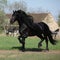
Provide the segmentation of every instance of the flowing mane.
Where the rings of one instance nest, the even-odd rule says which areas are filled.
[[[21,14],[23,18],[24,17],[26,19],[28,19],[33,22],[34,22],[33,19],[34,18],[30,15],[29,15],[25,12],[21,10],[18,10],[19,14]]]

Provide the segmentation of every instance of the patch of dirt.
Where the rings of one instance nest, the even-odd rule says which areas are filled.
[[[38,53],[36,54],[44,53],[48,54],[49,53],[54,54],[52,53],[59,54],[60,54],[60,50],[53,50],[45,51],[45,50],[38,52],[40,51],[27,51],[23,52],[18,50],[0,50],[0,55],[3,54],[10,54],[10,53],[14,54],[23,53],[28,53],[26,54],[31,53]]]
[[[60,50],[56,50],[46,51],[40,51],[42,52],[36,51],[27,51],[23,52],[18,50],[0,50],[0,58],[7,58],[5,57],[10,58],[14,58],[19,56],[20,57],[27,54],[31,55],[32,54],[40,54],[38,55],[43,54],[47,54],[45,55],[50,54],[60,54]]]

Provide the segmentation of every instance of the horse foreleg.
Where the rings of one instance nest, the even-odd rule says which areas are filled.
[[[22,51],[25,51],[25,38],[22,38]]]
[[[18,36],[18,39],[20,43],[24,43],[22,41],[22,36]]]
[[[46,46],[46,50],[49,50],[48,45],[48,39],[49,38],[45,37]]]
[[[21,36],[19,36],[18,39],[19,41],[22,45],[22,51],[26,50],[25,49],[25,38]]]

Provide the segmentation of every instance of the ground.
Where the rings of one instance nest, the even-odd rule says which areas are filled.
[[[30,54],[34,53],[41,54],[39,53],[51,54],[60,54],[60,50],[54,50],[44,51],[44,50],[40,52],[41,51],[33,51],[35,52],[31,51],[27,51],[23,52],[19,50],[0,50],[0,56],[2,54],[6,54],[7,53],[8,54],[13,53],[14,54],[21,53],[25,53]]]
[[[21,60],[19,59],[24,60],[24,59],[27,60],[57,60],[55,59],[60,60],[59,54],[60,56],[60,50],[56,50],[44,51],[40,52],[34,51],[35,52],[31,51],[27,51],[23,52],[18,50],[0,50],[0,59],[3,60],[11,60],[9,59],[14,60],[14,59],[17,60]]]

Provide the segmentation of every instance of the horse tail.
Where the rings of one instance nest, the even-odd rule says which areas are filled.
[[[50,29],[48,29],[48,38],[50,42],[52,45],[56,45],[57,41],[53,39],[52,35],[52,31],[51,33]]]
[[[50,34],[49,33],[48,38],[49,40],[52,45],[56,45],[57,41],[53,39],[52,35]]]
[[[57,29],[53,32],[59,32],[59,29]]]
[[[59,31],[59,29],[54,30],[56,31],[51,32],[54,36],[54,34],[57,35]]]

